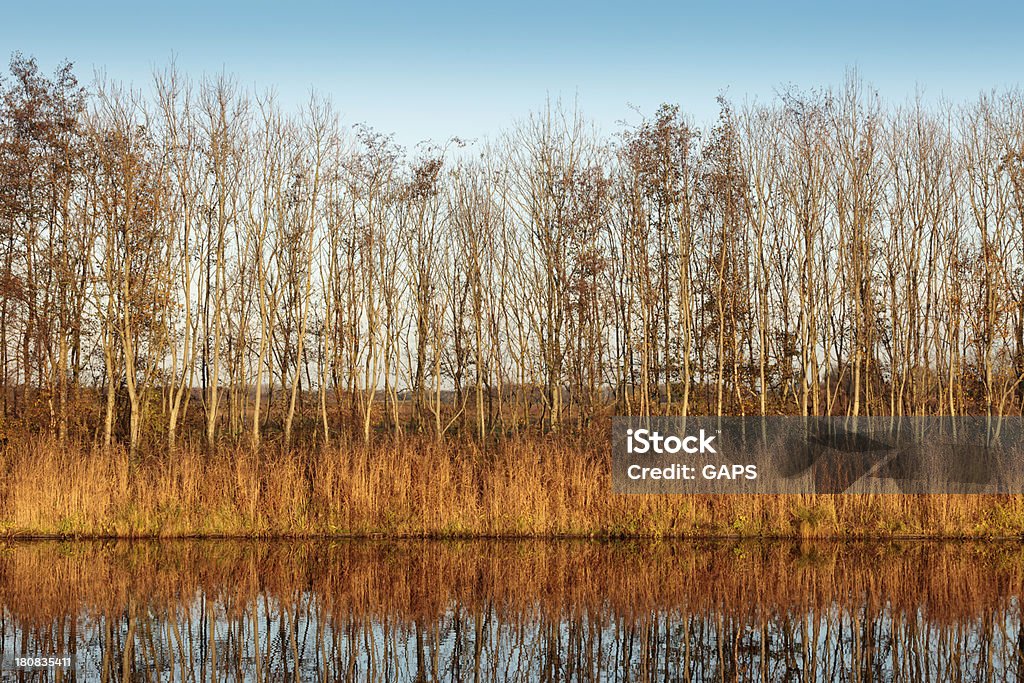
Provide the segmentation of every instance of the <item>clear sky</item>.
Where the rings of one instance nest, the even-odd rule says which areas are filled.
[[[283,102],[298,104],[313,87],[332,98],[346,123],[367,122],[409,146],[424,138],[477,137],[496,133],[553,97],[578,98],[582,110],[607,133],[622,119],[636,121],[631,104],[650,114],[661,101],[677,102],[700,123],[714,119],[716,95],[723,90],[734,100],[770,98],[776,89],[790,83],[802,88],[841,83],[845,68],[853,66],[888,98],[902,101],[921,88],[928,98],[970,99],[981,90],[1018,84],[1024,71],[1024,3],[963,2],[774,2],[688,3],[527,1],[497,5],[485,2],[325,3],[170,1],[36,3],[7,1],[0,9],[0,52],[5,60],[15,49],[37,57],[48,72],[63,58],[72,60],[84,81],[100,68],[111,78],[148,86],[153,69],[165,66],[173,54],[180,68],[195,77],[225,70],[250,87],[275,86]]]

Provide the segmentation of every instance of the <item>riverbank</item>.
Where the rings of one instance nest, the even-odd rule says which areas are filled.
[[[536,438],[513,439],[487,450],[470,443],[441,443],[413,438],[365,446],[358,444],[298,449],[223,447],[210,454],[195,446],[131,457],[122,449],[58,445],[47,439],[13,440],[0,449],[0,537],[265,537],[284,536],[685,538],[690,537],[896,538],[1019,538],[1024,536],[1024,496],[799,495],[795,496],[634,496],[611,494],[608,447]]]

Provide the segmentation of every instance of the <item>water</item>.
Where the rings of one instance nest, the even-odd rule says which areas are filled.
[[[19,542],[0,544],[0,655],[6,680],[151,681],[338,681],[553,681],[1016,680],[1024,668],[1024,632],[1021,628],[1020,597],[1024,588],[1024,545],[1017,543],[892,543],[485,541],[310,541]],[[18,668],[16,657],[73,657],[70,668]]]

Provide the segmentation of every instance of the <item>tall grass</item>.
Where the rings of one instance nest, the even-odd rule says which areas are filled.
[[[0,452],[0,535],[140,537],[322,535],[452,537],[466,536],[725,537],[1007,537],[1024,535],[1024,496],[908,496],[886,495],[726,496],[641,496],[612,494],[608,447],[531,438],[510,441],[486,450],[472,444],[410,439],[371,445],[353,444],[284,452],[271,446],[259,451],[227,446],[210,453],[193,447],[131,459],[123,449],[63,447],[40,437],[8,443]]]

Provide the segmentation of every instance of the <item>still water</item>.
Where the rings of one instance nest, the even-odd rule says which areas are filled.
[[[1024,671],[1024,633],[1021,628],[1020,597],[1024,591],[1024,545],[1017,543],[894,543],[483,541],[364,541],[315,541],[12,542],[0,544],[0,653],[4,680],[144,681],[585,681],[1016,680]],[[31,668],[26,660],[71,657],[71,666]]]

